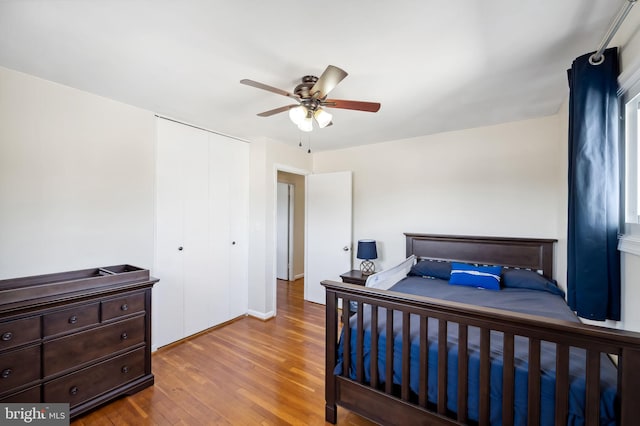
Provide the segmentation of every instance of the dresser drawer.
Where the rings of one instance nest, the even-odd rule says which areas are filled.
[[[62,403],[67,402],[73,407],[83,402],[135,379],[144,375],[145,367],[145,349],[141,348],[136,350],[105,361],[90,367],[48,382],[44,386],[44,403]]]
[[[0,398],[0,403],[39,403],[41,400],[41,390],[39,384],[38,386],[32,387],[20,392],[12,394],[3,398]]]
[[[145,336],[145,316],[140,316],[77,333],[43,343],[43,374],[45,378],[52,375],[70,369],[75,368],[93,360],[144,342]]]
[[[78,306],[73,308],[44,315],[43,318],[44,336],[51,336],[63,333],[71,332],[80,328],[99,323],[99,303]]]
[[[102,308],[102,321],[104,321],[139,312],[143,312],[145,309],[145,297],[144,293],[139,293],[135,294],[132,294],[122,297],[101,302]]]
[[[0,394],[4,393],[18,387],[39,379],[40,377],[40,346],[38,345],[16,350],[10,351],[0,354]]]
[[[38,316],[4,322],[0,323],[0,351],[39,340],[41,336],[41,332],[40,317]]]

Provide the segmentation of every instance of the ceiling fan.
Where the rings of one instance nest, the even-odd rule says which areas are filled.
[[[302,77],[302,82],[294,88],[293,93],[248,79],[242,79],[240,83],[292,98],[298,103],[273,109],[257,114],[258,116],[265,117],[288,111],[291,119],[301,130],[309,132],[313,130],[313,121],[315,120],[319,127],[323,128],[332,124],[332,115],[325,110],[325,108],[336,108],[372,112],[377,112],[380,108],[380,103],[335,99],[328,99],[327,95],[332,90],[349,74],[345,71],[333,65],[329,65],[319,78],[315,76],[309,75]]]

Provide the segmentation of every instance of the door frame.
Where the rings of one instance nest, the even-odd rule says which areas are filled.
[[[272,239],[273,243],[272,250],[272,269],[271,280],[273,307],[273,316],[277,316],[277,194],[278,172],[283,172],[300,175],[305,177],[313,172],[312,171],[297,168],[282,164],[274,164],[273,169],[273,190],[272,194],[273,206],[273,219],[272,224],[273,230]],[[305,196],[304,204],[306,213],[307,201]],[[306,223],[304,232],[306,241]],[[301,248],[305,251],[305,246]],[[304,257],[306,258],[306,253],[304,253]]]

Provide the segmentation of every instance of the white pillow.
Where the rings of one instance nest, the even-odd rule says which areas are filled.
[[[416,261],[416,256],[412,255],[397,265],[393,267],[369,276],[366,281],[365,286],[375,288],[387,290],[388,289],[402,279],[406,277],[409,272]]]

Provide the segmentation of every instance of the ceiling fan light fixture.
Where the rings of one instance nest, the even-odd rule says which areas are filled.
[[[261,117],[268,117],[288,111],[290,119],[303,132],[312,132],[314,120],[320,129],[333,125],[331,114],[321,107],[346,109],[358,111],[377,112],[380,108],[380,103],[338,99],[327,99],[328,94],[347,76],[347,72],[333,65],[328,65],[319,78],[309,75],[302,77],[302,82],[296,86],[292,92],[273,87],[263,83],[243,78],[240,83],[249,86],[294,99],[297,103],[283,106],[256,114]]]
[[[300,125],[301,122],[305,120],[308,114],[308,113],[307,109],[302,105],[300,105],[293,108],[289,109],[289,116],[292,122],[298,125]]]
[[[323,128],[327,126],[332,120],[332,114],[328,113],[328,112],[321,108],[318,108],[314,113],[314,117],[318,124],[320,128]]]
[[[299,123],[298,124],[298,128],[302,131],[307,132],[311,132],[313,129],[313,121],[311,116],[309,116],[305,118]]]

